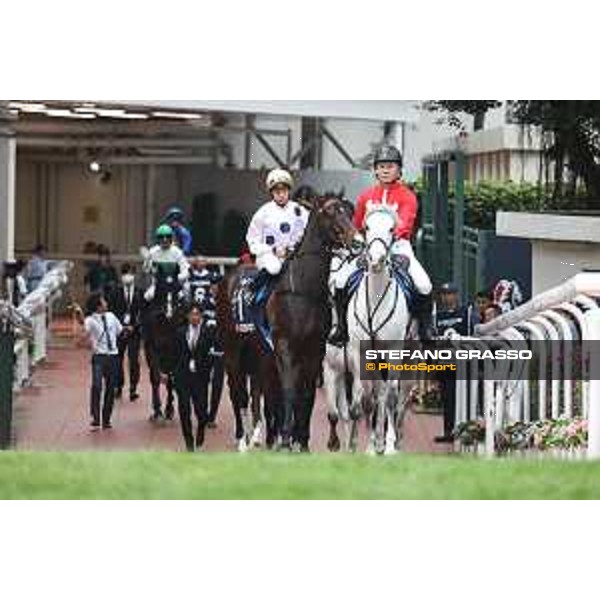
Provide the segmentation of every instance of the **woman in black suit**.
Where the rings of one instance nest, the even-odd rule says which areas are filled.
[[[201,449],[204,443],[205,431],[208,421],[207,406],[208,386],[211,362],[210,351],[212,342],[203,320],[201,307],[197,304],[193,304],[190,308],[188,314],[188,324],[180,329],[176,334],[178,361],[174,372],[175,386],[178,399],[178,409],[183,437],[188,451],[193,452],[197,449]],[[192,416],[192,408],[197,420],[197,429],[195,438],[193,433]]]

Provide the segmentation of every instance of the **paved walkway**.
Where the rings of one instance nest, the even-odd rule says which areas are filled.
[[[21,450],[52,451],[65,451],[164,450],[179,451],[183,450],[178,420],[164,425],[155,425],[149,422],[150,406],[150,389],[147,370],[143,360],[141,399],[134,403],[129,402],[128,395],[116,404],[112,431],[89,432],[89,351],[79,347],[68,326],[60,323],[54,327],[54,345],[50,348],[48,360],[35,370],[32,386],[22,391],[15,399],[14,428],[17,448]],[[418,415],[411,412],[406,419],[405,449],[409,452],[433,453],[448,451],[445,447],[434,446],[431,439],[441,431],[441,420],[438,416]],[[207,432],[206,451],[230,451],[234,449],[233,434],[233,413],[225,385],[217,429]],[[324,396],[319,391],[313,422],[311,447],[313,451],[326,451],[328,431]],[[362,447],[365,446],[364,431],[361,436]]]

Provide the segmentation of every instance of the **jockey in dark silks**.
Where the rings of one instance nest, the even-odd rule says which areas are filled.
[[[191,256],[193,249],[193,242],[191,233],[184,225],[185,216],[182,210],[177,207],[172,207],[167,213],[163,222],[171,227],[174,233],[177,246],[182,250],[185,256]]]
[[[143,295],[148,303],[154,299],[156,291],[156,274],[159,265],[164,264],[176,265],[178,269],[178,281],[182,286],[186,286],[189,275],[189,263],[187,259],[180,248],[173,243],[174,233],[171,227],[167,225],[162,225],[155,231],[155,238],[158,243],[149,250],[145,248],[143,252],[144,264],[143,268],[145,272],[152,274],[152,283]]]

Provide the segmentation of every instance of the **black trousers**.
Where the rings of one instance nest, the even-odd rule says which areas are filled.
[[[212,423],[216,421],[220,405],[224,382],[224,360],[223,356],[212,356],[209,369],[210,385],[211,385],[210,400],[208,412],[208,421]]]
[[[136,331],[130,335],[121,336],[118,341],[119,359],[118,378],[116,388],[120,390],[124,389],[125,381],[124,364],[125,354],[127,354],[129,369],[129,383],[131,392],[136,392],[140,379],[140,358],[141,336],[140,331]]]
[[[448,436],[452,435],[455,427],[456,405],[456,372],[445,372],[440,373],[441,397],[443,405],[444,417],[444,435]]]
[[[118,356],[114,355],[99,355],[97,354],[92,356],[92,380],[90,404],[91,415],[93,423],[98,424],[106,425],[110,424],[114,405],[114,399],[118,368]]]
[[[178,400],[178,409],[180,420],[182,434],[188,451],[193,451],[196,445],[193,432],[192,415],[192,409],[197,419],[197,434],[196,441],[203,432],[208,422],[208,405],[207,407],[209,373],[208,369],[203,369],[196,373],[191,373],[179,374],[176,378],[175,383],[175,387]]]

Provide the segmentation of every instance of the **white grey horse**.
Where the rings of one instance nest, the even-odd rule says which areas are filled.
[[[366,272],[356,292],[350,302],[348,313],[348,362],[354,381],[350,413],[353,419],[350,447],[356,448],[357,418],[365,409],[369,431],[368,453],[393,454],[400,446],[403,422],[406,413],[408,394],[406,390],[413,382],[403,382],[390,378],[378,378],[372,381],[361,381],[360,370],[360,342],[369,342],[405,339],[411,320],[406,299],[393,274],[391,253],[398,216],[394,209],[385,205],[378,204],[371,207],[367,213],[365,221],[366,250],[363,258],[366,262]]]

